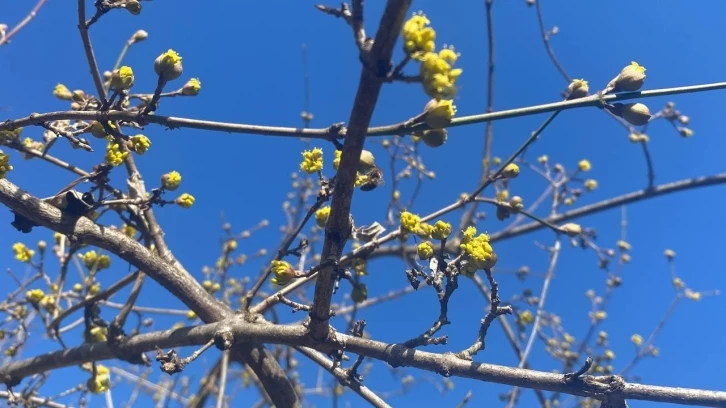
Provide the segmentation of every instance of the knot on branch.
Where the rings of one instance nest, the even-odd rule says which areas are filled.
[[[234,336],[231,331],[227,330],[222,331],[215,332],[214,339],[214,343],[216,347],[220,350],[224,351],[230,349],[234,343]]]

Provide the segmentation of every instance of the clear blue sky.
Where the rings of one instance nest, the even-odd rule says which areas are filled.
[[[111,69],[125,40],[139,28],[149,31],[149,39],[133,47],[124,61],[136,70],[135,91],[152,92],[156,81],[151,64],[156,56],[171,47],[183,56],[184,76],[173,85],[198,76],[204,87],[197,98],[179,98],[164,102],[157,114],[264,125],[299,126],[303,100],[301,43],[308,46],[313,126],[322,127],[348,119],[361,68],[349,28],[340,20],[320,14],[309,1],[259,2],[148,1],[139,17],[119,10],[107,14],[90,32],[101,69]],[[150,151],[137,161],[149,184],[163,173],[176,168],[183,176],[182,189],[198,198],[190,211],[171,206],[158,211],[170,247],[190,271],[201,278],[201,266],[213,264],[219,252],[220,212],[237,232],[269,218],[271,227],[240,243],[240,251],[252,254],[260,248],[272,249],[281,237],[277,229],[285,220],[281,205],[290,186],[290,174],[297,171],[302,143],[296,139],[213,133],[186,129],[169,131],[151,125],[143,132],[153,140]],[[718,50],[726,31],[722,21],[726,4],[717,0],[699,2],[623,0],[610,2],[543,2],[545,24],[561,29],[551,42],[569,74],[589,80],[591,89],[601,88],[632,59],[647,67],[646,89],[723,81],[726,61]],[[664,248],[677,251],[676,265],[681,277],[695,290],[726,289],[722,258],[726,220],[720,212],[725,196],[723,187],[712,187],[629,206],[627,239],[632,245],[632,262],[623,272],[624,286],[616,292],[602,328],[609,332],[617,371],[635,355],[628,338],[635,332],[648,335],[665,311],[673,294]],[[50,94],[57,83],[94,92],[77,29],[75,1],[50,1],[10,45],[0,48],[0,76],[3,80],[0,120],[68,108]],[[640,146],[632,145],[621,127],[596,109],[562,113],[530,151],[529,158],[544,154],[572,169],[581,158],[589,158],[600,187],[575,204],[584,205],[645,187],[646,169]],[[645,359],[634,371],[650,384],[726,390],[726,330],[719,315],[726,307],[724,296],[682,303],[655,342],[662,354],[656,359]],[[555,101],[566,84],[549,61],[540,39],[535,10],[518,1],[494,0],[496,52],[495,109],[506,109]],[[650,125],[649,133],[657,184],[723,172],[723,91],[646,100],[653,112],[671,100],[690,117],[695,136],[686,141],[665,121]],[[451,2],[415,1],[411,10],[425,10],[438,33],[437,45],[453,44],[462,55],[459,64],[464,70],[456,103],[461,116],[486,110],[486,27],[483,1]],[[424,215],[452,202],[461,192],[473,189],[479,176],[484,124],[451,130],[448,142],[438,150],[423,148],[425,162],[438,176],[426,184],[413,210]],[[604,290],[604,277],[593,254],[565,244],[548,299],[548,310],[560,314],[569,332],[580,339],[588,324],[586,289]],[[438,303],[432,289],[426,288],[405,299],[360,311],[373,337],[390,342],[403,341],[427,329],[438,314]],[[486,304],[471,283],[463,279],[451,302],[448,346],[429,347],[430,351],[457,351],[473,342]],[[407,394],[388,399],[394,405],[453,406],[471,389],[473,406],[496,406],[505,387],[455,378],[455,389],[443,396],[424,381]],[[373,119],[374,125],[395,123],[416,115],[428,100],[419,85],[385,85]],[[11,181],[38,196],[49,196],[74,178],[39,160],[23,161],[13,152]],[[548,258],[533,243],[552,244],[553,233],[542,231],[495,245],[501,269],[527,265],[535,272],[544,272]],[[545,118],[541,115],[494,123],[494,154],[507,157]],[[397,260],[374,261],[365,280],[371,297],[407,286],[402,263]],[[12,259],[11,244],[53,239],[51,232],[39,230],[25,236],[10,228],[11,212],[0,210],[4,266],[22,276],[25,266]],[[356,193],[353,213],[358,224],[383,219],[391,184],[367,194]],[[579,221],[583,226],[597,228],[600,246],[611,248],[620,237],[620,212],[617,208]],[[518,363],[498,324],[493,326],[477,361],[513,365]],[[94,140],[95,154],[73,150],[60,140],[53,153],[86,169],[102,160],[104,146]],[[40,392],[50,396],[87,379],[87,374],[74,367],[54,376]],[[150,280],[144,288],[139,305],[184,308]],[[526,170],[511,189],[531,204],[546,186]],[[395,391],[396,382],[385,365],[378,364],[364,382],[376,392]],[[26,15],[34,1],[0,4],[0,22],[13,25]],[[511,274],[499,277],[504,300],[528,287],[539,293],[541,279],[520,283]],[[202,373],[218,356],[212,350],[187,369],[194,390]],[[48,351],[49,343],[36,327],[22,358]],[[367,32],[375,31],[384,1],[366,2]],[[559,368],[538,343],[531,364],[539,370]],[[105,286],[127,272],[128,266],[115,259],[113,268],[100,276]],[[259,259],[232,271],[235,277],[256,276],[263,262]],[[318,371],[313,363],[301,360],[303,381],[312,387]],[[259,398],[255,391],[238,391],[235,404],[247,407]],[[496,221],[490,208],[489,216],[478,228],[493,233],[507,224]],[[365,144],[382,162],[386,155],[378,137]],[[118,405],[132,390],[125,381],[112,391]],[[164,329],[180,319],[156,316],[153,329]],[[365,405],[356,395],[347,392],[342,398],[353,406]],[[332,146],[325,144],[327,175],[331,175]],[[524,392],[521,407],[535,404],[533,393]],[[15,283],[3,273],[0,286],[12,289]],[[65,336],[68,342],[80,344],[80,331]],[[278,308],[285,321],[302,317]],[[437,375],[405,370],[421,380]],[[41,129],[26,129],[25,135],[39,139]],[[93,396],[90,406],[103,406],[103,396]],[[326,399],[310,398],[318,407],[327,405]],[[656,404],[631,402],[630,407],[650,407]],[[411,193],[411,185],[402,187],[404,197]],[[458,222],[459,212],[444,219]],[[110,320],[114,310],[106,310],[103,315]]]

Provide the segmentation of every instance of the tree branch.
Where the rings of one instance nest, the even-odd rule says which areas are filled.
[[[330,213],[325,230],[325,237],[321,259],[329,264],[319,274],[316,284],[312,308],[310,312],[310,332],[314,339],[324,339],[328,336],[331,300],[338,263],[351,232],[350,209],[358,165],[371,118],[379,96],[383,81],[390,69],[391,56],[411,0],[388,0],[373,45],[369,53],[364,53],[361,57],[364,65],[350,118],[340,163],[336,178]]]

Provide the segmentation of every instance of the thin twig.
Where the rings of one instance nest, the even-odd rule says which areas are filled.
[[[0,46],[4,45],[9,44],[11,38],[16,34],[32,20],[37,14],[41,7],[45,4],[47,0],[39,0],[27,16],[12,29],[3,36],[0,37]]]

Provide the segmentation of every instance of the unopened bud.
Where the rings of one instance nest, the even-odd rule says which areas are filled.
[[[630,92],[639,90],[642,86],[646,77],[645,72],[646,71],[645,67],[639,65],[637,62],[633,61],[631,64],[622,69],[619,75],[612,80],[607,86],[605,91],[608,92],[612,91],[614,92],[625,91]]]
[[[132,41],[135,42],[140,42],[148,38],[148,33],[144,30],[137,30],[132,37]]]
[[[569,236],[571,237],[575,237],[579,236],[582,232],[582,227],[578,224],[573,223],[569,223],[560,227],[560,230],[564,232]]]
[[[424,109],[425,113],[424,119],[427,125],[435,129],[444,127],[451,123],[452,118],[456,112],[456,106],[454,105],[452,100],[441,100],[431,99],[426,105]]]
[[[588,95],[589,89],[588,82],[583,79],[575,79],[568,85],[568,99],[576,99],[584,97]]]
[[[443,129],[437,129],[425,130],[423,133],[422,138],[424,142],[427,146],[435,148],[443,145],[447,140],[447,130],[442,128]]]
[[[651,114],[647,106],[641,103],[635,103],[623,105],[621,111],[620,116],[631,124],[637,126],[641,126],[647,124],[651,118]]]
[[[138,0],[128,0],[125,6],[128,12],[132,14],[132,15],[136,15],[140,14],[142,6]]]

